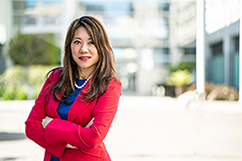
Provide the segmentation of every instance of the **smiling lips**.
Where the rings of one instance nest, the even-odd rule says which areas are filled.
[[[90,59],[92,57],[90,56],[80,56],[79,59],[83,61],[86,61]]]

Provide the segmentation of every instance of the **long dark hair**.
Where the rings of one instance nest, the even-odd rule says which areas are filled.
[[[54,100],[59,101],[65,101],[67,97],[71,94],[72,91],[75,91],[74,85],[74,81],[78,74],[77,65],[72,56],[71,51],[71,43],[74,36],[75,31],[81,26],[85,27],[93,42],[97,49],[99,56],[99,60],[96,65],[96,67],[93,72],[94,73],[92,79],[88,81],[90,81],[89,86],[86,94],[81,96],[85,98],[84,100],[90,102],[104,94],[108,88],[108,84],[112,78],[117,78],[116,64],[111,46],[106,32],[103,26],[100,21],[93,17],[89,16],[83,16],[83,17],[75,19],[71,24],[68,29],[67,35],[66,35],[64,51],[63,66],[58,69],[63,71],[55,85],[49,90],[53,90],[53,94],[52,96]],[[65,89],[65,94],[63,94],[63,99],[59,98],[58,94],[64,91]]]

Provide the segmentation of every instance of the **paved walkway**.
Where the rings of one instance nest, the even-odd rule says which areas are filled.
[[[221,101],[209,102],[205,101],[201,107],[201,104],[192,102],[188,108],[184,108],[186,103],[171,98],[149,97],[134,97],[122,96],[118,112],[110,131],[105,140],[107,148],[113,160],[114,161],[242,161],[242,106],[236,102],[225,102]],[[0,101],[0,161],[42,161],[44,150],[33,142],[25,138],[24,131],[24,123],[34,102],[32,101]]]

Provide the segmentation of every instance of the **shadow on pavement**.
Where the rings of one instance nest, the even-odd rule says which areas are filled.
[[[4,141],[19,140],[27,138],[26,137],[24,133],[14,133],[0,132],[0,141]],[[10,157],[9,159],[11,159]],[[0,160],[1,161],[1,158]]]
[[[9,158],[0,158],[0,161],[14,161],[18,158],[11,157],[7,157]]]

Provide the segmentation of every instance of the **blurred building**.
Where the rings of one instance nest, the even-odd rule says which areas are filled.
[[[196,59],[196,0],[186,0],[184,1],[173,1],[170,8],[170,34],[171,32],[170,41],[170,48],[174,51],[170,53],[173,54],[172,58],[172,63],[176,64],[181,62],[194,63],[195,63]]]
[[[236,87],[238,90],[239,86],[239,38],[240,30],[239,26],[240,22],[239,23],[241,4],[241,0],[234,0],[216,1],[206,0],[205,9],[206,7],[205,18],[205,29],[206,33],[205,40],[206,66],[206,80],[219,84],[224,84]]]
[[[125,93],[143,95],[150,95],[152,87],[161,80],[162,76],[161,67],[168,63],[171,59],[169,55],[170,51],[170,46],[169,41],[170,37],[169,30],[169,21],[170,1],[166,1],[152,0],[148,1],[132,0],[102,0],[104,1],[96,0],[91,1],[87,0],[15,0],[2,0],[3,5],[0,7],[5,9],[0,20],[5,20],[1,23],[9,33],[6,38],[8,41],[12,35],[19,31],[23,33],[54,33],[59,43],[59,46],[62,47],[67,27],[74,18],[84,15],[91,15],[96,17],[102,21],[108,32],[117,62],[117,66],[123,86],[123,92]],[[3,15],[9,16],[6,20]],[[6,45],[4,49],[8,49]],[[6,55],[2,57],[6,58]]]
[[[161,67],[162,67],[169,62],[169,15],[170,1],[164,1],[152,0],[148,1],[132,0],[123,0],[117,1],[113,0],[105,1],[94,1],[82,0],[78,5],[77,10],[82,12],[79,15],[85,14],[97,17],[103,22],[106,28],[112,44],[117,62],[117,66],[123,86],[123,91],[124,93],[140,95],[151,95],[152,87],[162,79]]]
[[[241,4],[241,0],[205,0],[205,53],[206,81],[211,82],[217,84],[225,84],[234,87],[238,89],[239,87],[239,20]],[[170,43],[173,44],[171,50],[176,50],[172,53],[178,56],[177,57],[176,61],[180,62],[184,61],[187,62],[191,62],[195,61],[196,45],[196,0],[188,0],[184,1],[174,1],[171,6],[171,11],[170,12],[171,16],[170,29],[172,34]]]
[[[163,70],[165,65],[170,64],[176,65],[181,62],[190,63],[194,63],[196,58],[195,54],[196,36],[196,0],[187,0],[183,1],[173,0],[151,0],[147,1],[143,0],[79,0],[0,0],[0,7],[0,74],[6,66],[12,65],[10,61],[6,58],[7,42],[18,30],[24,33],[54,33],[60,48],[62,49],[67,28],[71,21],[75,18],[84,15],[91,15],[99,18],[106,28],[113,48],[121,81],[123,82],[123,94],[148,95],[152,95],[152,88],[158,83],[162,82],[167,73]],[[238,8],[235,1],[232,3],[226,1],[216,1],[208,0],[207,4],[212,6],[207,8],[206,15],[207,19],[206,31],[207,29],[206,42],[206,80],[218,83],[224,83],[236,86],[238,85],[238,37],[239,33],[238,18],[233,18],[233,22],[223,25],[218,29],[211,27],[211,23],[219,24],[212,17],[220,16],[221,21],[222,17],[218,14],[211,13],[217,6],[219,11],[221,11],[221,4],[232,6],[232,4],[237,8],[231,10],[227,16],[236,15]],[[208,30],[210,24],[211,29]]]
[[[11,21],[12,17],[11,2],[11,1],[3,0],[5,1],[1,0],[3,1],[0,1],[0,75],[5,70],[6,66],[10,65],[9,62],[6,57],[6,47],[7,41],[12,35],[12,26]]]

